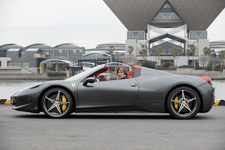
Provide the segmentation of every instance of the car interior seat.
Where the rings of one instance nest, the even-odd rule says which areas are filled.
[[[133,70],[130,70],[128,74],[127,78],[132,78],[133,72]]]

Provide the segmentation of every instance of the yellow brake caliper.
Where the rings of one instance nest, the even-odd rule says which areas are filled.
[[[65,111],[67,106],[66,105],[68,104],[64,104],[63,103],[62,108],[63,113]],[[63,94],[62,98],[62,102],[67,102],[67,100],[65,96]]]
[[[178,109],[178,103],[174,103],[174,107],[177,111]],[[178,101],[178,97],[175,97],[175,101]]]

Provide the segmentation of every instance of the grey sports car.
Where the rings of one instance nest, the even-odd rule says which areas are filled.
[[[198,113],[203,113],[207,112],[211,109],[215,99],[214,96],[214,87],[212,86],[210,78],[204,78],[172,74],[157,70],[139,66],[134,66],[133,70],[129,71],[129,76],[124,79],[116,80],[98,81],[97,76],[102,73],[107,71],[110,67],[107,65],[100,65],[78,74],[66,80],[58,81],[50,81],[41,83],[25,89],[18,92],[11,97],[11,101],[14,106],[14,110],[24,111],[38,113],[42,111],[49,117],[58,118],[66,117],[73,112],[77,113],[86,112],[151,112],[170,113],[173,117],[182,119],[193,118]]]

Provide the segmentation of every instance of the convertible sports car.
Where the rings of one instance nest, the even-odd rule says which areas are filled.
[[[215,99],[214,96],[214,87],[212,86],[210,78],[205,77],[205,78],[172,74],[157,70],[139,66],[134,66],[133,70],[129,71],[129,75],[126,79],[114,80],[98,81],[97,76],[109,69],[109,65],[100,65],[78,74],[66,80],[58,81],[50,81],[41,83],[25,89],[18,92],[11,97],[11,101],[14,106],[14,110],[24,111],[38,113],[42,111],[49,117],[58,118],[66,117],[73,112],[79,113],[84,112],[152,112],[169,113],[176,118],[185,119],[194,117],[198,113],[203,113],[207,112],[211,109]]]

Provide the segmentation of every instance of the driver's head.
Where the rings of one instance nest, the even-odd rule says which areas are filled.
[[[126,75],[127,77],[127,72],[126,68],[122,68],[122,67],[118,69],[117,70],[117,75],[119,78],[125,76]]]

